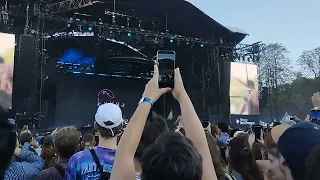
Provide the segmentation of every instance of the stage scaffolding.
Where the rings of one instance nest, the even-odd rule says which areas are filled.
[[[168,32],[159,32],[148,30],[142,30],[137,27],[133,28],[129,27],[124,28],[115,24],[107,24],[99,22],[81,21],[72,21],[73,25],[85,27],[91,26],[100,31],[95,31],[95,36],[108,38],[105,32],[114,31],[121,33],[129,32],[136,35],[132,38],[136,38],[135,42],[129,41],[127,36],[118,36],[117,38],[127,43],[135,48],[143,50],[144,46],[137,43],[141,41],[141,39],[153,42],[160,50],[164,40],[173,39],[175,43],[182,44],[187,42],[192,47],[196,45],[203,45],[206,52],[200,64],[193,61],[188,64],[184,65],[187,72],[184,76],[185,85],[192,99],[200,102],[195,102],[198,115],[203,119],[207,119],[213,121],[220,121],[229,116],[229,87],[230,77],[224,75],[230,73],[230,67],[225,63],[234,60],[233,54],[235,46],[238,42],[231,42],[226,40],[222,37],[208,40],[194,37],[188,37],[176,34],[172,34]],[[36,42],[37,63],[35,70],[37,72],[36,81],[36,86],[37,92],[34,98],[39,103],[34,110],[35,118],[40,122],[46,119],[48,115],[48,102],[43,100],[43,88],[49,77],[46,72],[48,65],[48,58],[46,46],[46,41],[49,37],[53,38],[54,33],[64,31],[54,31],[46,29],[46,23],[51,22],[70,23],[70,17],[62,17],[58,16],[59,13],[73,10],[89,6],[100,2],[91,0],[67,0],[51,4],[41,3],[33,4],[32,12],[26,11],[26,6],[10,6],[8,13],[14,15],[26,18],[26,24],[24,30],[24,34],[34,34]],[[115,12],[109,15],[115,16]],[[196,90],[195,87],[201,87]],[[30,19],[33,23],[31,25]]]

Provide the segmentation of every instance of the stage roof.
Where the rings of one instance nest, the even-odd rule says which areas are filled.
[[[224,37],[229,42],[238,43],[242,41],[248,34],[238,28],[231,28],[222,25],[213,19],[189,2],[184,0],[116,0],[116,12],[126,14],[132,15],[148,19],[151,18],[161,18],[163,19],[167,17],[167,22],[169,33],[182,35],[190,37],[195,37],[206,40],[212,40],[216,38]],[[71,11],[67,13],[58,14],[58,15],[71,16],[75,12],[90,14],[99,17],[107,16],[104,13],[106,9],[112,12],[114,7],[113,0],[100,0],[99,2],[88,7]],[[25,0],[11,0],[10,3],[18,3],[25,2]],[[48,4],[56,2],[61,2],[61,0],[47,0],[46,3]]]

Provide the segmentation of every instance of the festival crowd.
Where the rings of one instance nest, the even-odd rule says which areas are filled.
[[[174,88],[159,88],[158,82],[159,76],[158,67],[154,66],[154,76],[146,85],[142,98],[128,124],[124,124],[120,107],[111,103],[100,105],[96,112],[93,130],[82,134],[74,127],[70,126],[57,129],[43,135],[34,134],[26,128],[17,134],[7,119],[6,108],[1,108],[0,143],[0,179],[11,180],[58,180],[62,179],[73,180],[109,180],[227,180],[320,180],[320,126],[307,120],[293,124],[282,123],[275,123],[273,127],[261,129],[260,137],[250,128],[243,130],[235,128],[230,130],[228,124],[221,122],[216,125],[201,122],[184,87],[179,68],[175,69]],[[151,111],[152,106],[164,93],[172,93],[173,97],[179,102],[181,114],[176,122],[176,129],[169,131],[165,118]],[[312,97],[312,101],[315,108],[320,108],[320,93],[315,93]]]

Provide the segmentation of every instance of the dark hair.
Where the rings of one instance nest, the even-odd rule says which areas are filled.
[[[93,134],[89,133],[85,134],[82,138],[82,142],[85,143],[90,142],[90,143],[95,141],[95,136]]]
[[[234,129],[230,130],[230,134],[229,132],[230,138],[233,138],[235,133],[238,131],[242,131],[240,129],[236,128],[235,127]]]
[[[20,139],[19,142],[22,146],[23,145],[27,142],[30,143],[32,140],[32,135],[29,133],[23,133],[20,135]]]
[[[44,168],[42,169],[47,169],[54,166],[55,165],[57,161],[57,157],[56,152],[54,149],[50,148],[43,148],[41,152],[40,158],[41,157],[44,161]]]
[[[227,124],[223,122],[219,122],[217,126],[223,133],[228,133],[229,132],[229,128]]]
[[[316,180],[320,179],[320,145],[316,147],[315,147],[308,156],[307,161],[307,163],[305,177],[304,179],[307,180]]]
[[[65,127],[57,131],[57,132],[54,136],[54,145],[55,149],[59,156],[63,158],[68,159],[76,153],[79,148],[79,146],[80,134],[75,127],[71,126],[67,127]]]
[[[5,112],[2,112],[0,109],[0,113],[2,117],[0,119],[0,160],[1,158],[0,165],[0,179],[3,179],[6,170],[10,164],[11,160],[13,156],[14,151],[16,147],[16,134],[17,133],[13,132],[12,127],[7,120],[2,118],[4,114],[1,114]]]
[[[209,132],[206,132],[206,137],[208,144],[212,160],[216,173],[218,180],[225,180],[225,176],[224,172],[222,168],[222,164],[221,160],[220,151],[217,145],[216,141],[213,137]]]
[[[163,117],[159,115],[154,112],[152,112],[151,116],[147,119],[141,138],[137,149],[135,154],[135,158],[139,159],[141,158],[143,153],[150,145],[154,143],[157,138],[162,134],[169,131],[169,129],[165,120]]]
[[[108,129],[101,126],[97,123],[95,123],[95,130],[97,130],[101,136],[102,137],[106,139],[112,138],[117,136],[118,135],[122,133],[123,129],[123,123],[122,123],[118,126],[111,129]],[[111,121],[106,121],[104,124],[108,126],[114,125],[115,124]]]
[[[245,180],[262,180],[264,179],[262,173],[259,169],[257,164],[251,152],[249,143],[248,142],[248,137],[246,136],[240,136],[233,138],[229,143],[230,148],[229,151],[229,164],[230,170],[232,170],[240,174],[244,179]]]
[[[142,180],[178,180],[202,180],[202,158],[193,145],[190,140],[178,133],[174,132],[167,132],[158,137],[154,143],[147,148],[144,153],[140,160],[141,161],[142,175]]]

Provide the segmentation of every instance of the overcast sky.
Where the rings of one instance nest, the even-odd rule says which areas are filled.
[[[290,57],[296,60],[303,50],[310,49],[320,46],[320,0],[189,0],[189,1],[218,22],[224,25],[237,27],[250,34],[242,43],[253,43],[258,41],[262,41],[265,43],[279,42],[286,46],[290,52]]]

